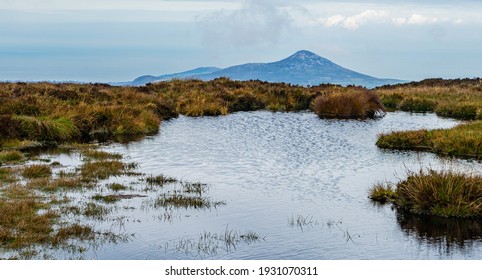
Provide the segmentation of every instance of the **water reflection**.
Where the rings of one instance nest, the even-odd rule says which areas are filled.
[[[428,244],[438,251],[448,255],[455,251],[462,251],[469,252],[477,245],[482,244],[482,220],[478,219],[458,219],[426,216],[414,215],[402,210],[396,210],[397,221],[403,232],[410,236],[414,236],[422,244]]]

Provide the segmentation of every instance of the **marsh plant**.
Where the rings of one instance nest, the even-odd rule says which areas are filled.
[[[482,119],[482,109],[481,78],[474,79],[457,79],[451,80],[433,79],[429,79],[418,82],[414,82],[396,85],[379,87],[374,90],[381,98],[386,107],[392,110],[399,110],[415,112],[434,112],[439,116],[465,120],[469,120]]]
[[[442,155],[454,156],[468,158],[482,158],[482,121],[475,121],[458,125],[454,128],[448,129],[422,130],[394,132],[379,135],[376,145],[381,148],[391,149],[412,150],[419,150],[430,151]]]
[[[383,202],[389,201],[401,208],[416,214],[429,215],[445,217],[457,217],[461,218],[478,217],[482,217],[482,176],[474,174],[468,174],[448,169],[448,170],[437,171],[432,169],[425,170],[421,169],[417,172],[407,171],[407,179],[398,182],[394,188],[389,184],[384,185],[377,184],[371,190],[370,199]]]
[[[385,115],[385,108],[379,97],[374,93],[366,90],[355,88],[346,88],[344,91],[323,93],[315,98],[312,106],[314,111],[319,117],[324,118],[355,119],[361,119],[381,117]]]
[[[247,231],[244,233],[239,232],[226,228],[224,232],[219,233],[205,232],[201,233],[198,238],[180,238],[178,242],[175,245],[175,251],[191,255],[204,257],[205,256],[213,256],[219,254],[220,251],[228,253],[236,249],[236,247],[243,243],[247,245],[265,240],[266,238],[257,233],[252,231]]]

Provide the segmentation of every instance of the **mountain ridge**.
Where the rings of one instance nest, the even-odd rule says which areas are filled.
[[[328,59],[306,50],[301,50],[279,61],[264,63],[247,63],[228,67],[223,69],[214,67],[200,67],[188,71],[177,73],[157,76],[145,75],[124,84],[139,86],[148,83],[170,80],[175,78],[184,79],[193,78],[208,81],[216,78],[227,77],[236,80],[258,80],[270,82],[283,82],[296,85],[311,86],[326,83],[344,85],[357,85],[372,88],[378,86],[402,83],[407,81],[394,79],[378,78],[357,72],[341,66]]]

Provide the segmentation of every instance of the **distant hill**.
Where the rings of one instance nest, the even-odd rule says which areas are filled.
[[[172,79],[179,78],[183,79],[190,78],[196,78],[201,75],[209,74],[214,72],[222,70],[221,68],[213,67],[201,67],[187,71],[178,73],[168,74],[157,76],[147,75],[139,77],[130,82],[124,83],[118,83],[125,85],[131,85],[135,86],[144,85],[151,82],[171,80]]]
[[[125,83],[128,85],[141,85],[151,82],[162,81],[177,78],[197,78],[203,80],[210,80],[221,77],[228,77],[234,80],[260,80],[270,82],[283,82],[298,85],[306,86],[327,83],[343,85],[358,85],[370,88],[392,84],[404,83],[405,81],[393,79],[382,79],[362,74],[340,66],[327,59],[306,50],[302,50],[280,61],[268,63],[251,63],[233,66],[223,69],[212,67],[205,67],[179,73],[159,76],[142,76],[137,78],[131,82]]]

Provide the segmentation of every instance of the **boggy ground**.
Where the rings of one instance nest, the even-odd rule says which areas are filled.
[[[161,175],[148,175],[137,172],[137,163],[125,162],[121,155],[100,150],[94,145],[76,144],[74,145],[62,145],[58,149],[48,151],[49,155],[68,155],[79,159],[80,163],[73,166],[64,166],[58,162],[51,162],[48,158],[30,153],[20,153],[22,161],[10,162],[0,168],[0,258],[15,259],[50,259],[65,255],[69,258],[82,258],[84,252],[106,243],[129,242],[135,233],[121,231],[123,225],[130,218],[118,213],[123,200],[138,199],[142,201],[142,207],[152,209],[165,220],[171,220],[175,209],[192,209],[203,210],[222,206],[225,202],[212,200],[207,194],[209,186],[198,182],[187,182]],[[108,179],[123,176],[122,183],[113,183]],[[111,225],[106,227],[101,224]]]
[[[381,114],[385,108],[412,111],[435,111],[438,115],[474,121],[448,130],[401,132],[382,135],[376,144],[383,148],[425,150],[447,155],[480,158],[482,147],[482,133],[481,120],[482,97],[482,84],[480,80],[431,80],[403,85],[383,87],[371,91],[360,87],[344,87],[333,85],[302,87],[285,84],[254,81],[240,82],[223,78],[207,82],[195,80],[176,80],[137,87],[114,87],[103,84],[1,83],[0,88],[0,223],[0,242],[2,250],[14,253],[5,255],[12,258],[50,258],[40,255],[39,245],[55,248],[63,246],[82,252],[83,241],[98,240],[100,236],[114,242],[129,238],[118,233],[100,230],[87,223],[71,222],[65,219],[65,213],[90,219],[105,219],[111,211],[111,205],[123,199],[142,197],[139,193],[119,193],[130,189],[127,185],[109,184],[107,193],[99,191],[80,205],[72,205],[65,192],[96,190],[99,182],[113,176],[144,176],[136,173],[136,163],[123,163],[121,155],[105,153],[89,146],[76,144],[104,137],[121,140],[118,136],[146,135],[158,132],[162,120],[180,115],[195,116],[225,115],[233,112],[266,109],[274,111],[287,111],[314,110],[320,117],[339,118],[353,117],[361,119]],[[181,191],[175,195],[161,194],[149,203],[154,208],[172,207],[199,208],[221,206],[223,202],[217,202],[198,195],[204,191],[202,183],[184,183]],[[33,151],[58,146],[66,152],[74,151],[81,154],[85,161],[76,170],[57,172],[58,162],[44,162],[34,155]],[[468,207],[480,212],[480,180],[469,176],[467,180],[475,186],[475,194],[461,211],[441,210],[442,216],[472,216],[465,212]],[[177,179],[160,176],[144,177],[146,191],[158,190],[155,186],[177,183]],[[444,185],[454,176],[429,172],[428,176],[433,176]],[[383,194],[391,200],[396,199],[391,188]],[[359,96],[349,106],[345,102],[347,96]],[[419,178],[410,173],[407,183]],[[424,207],[419,213],[435,214]],[[465,189],[466,184],[462,183],[457,189]],[[424,180],[428,174],[420,174]],[[421,185],[427,186],[432,183],[426,182]],[[409,186],[402,182],[400,186]]]

